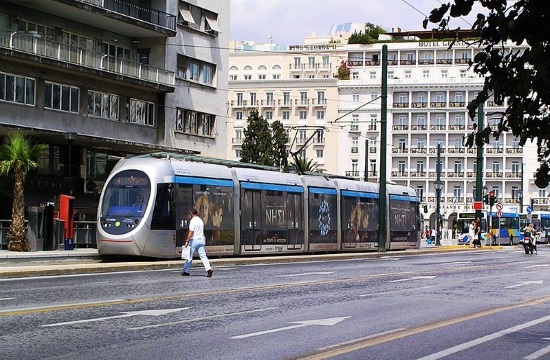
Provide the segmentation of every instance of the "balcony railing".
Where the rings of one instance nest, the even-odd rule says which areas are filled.
[[[0,38],[0,48],[4,48],[28,54],[34,55],[84,67],[103,71],[128,77],[163,85],[174,86],[175,82],[175,73],[164,69],[156,68],[152,66],[123,59],[105,54],[98,53],[46,39],[29,36],[16,36],[4,33]]]
[[[177,18],[176,16],[144,6],[119,0],[77,0],[77,1],[98,7],[146,22],[175,31]]]

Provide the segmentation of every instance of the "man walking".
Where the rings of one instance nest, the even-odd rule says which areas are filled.
[[[184,262],[182,276],[190,276],[190,272],[192,260],[195,251],[197,251],[207,273],[207,277],[212,277],[213,271],[205,250],[204,222],[198,215],[198,211],[194,209],[189,212],[188,217],[190,218],[189,227],[187,238],[185,242],[185,246],[190,246],[190,257]]]

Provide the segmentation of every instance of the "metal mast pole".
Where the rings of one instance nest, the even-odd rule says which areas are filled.
[[[387,45],[382,45],[382,64],[381,103],[381,131],[380,160],[380,171],[379,194],[379,227],[378,252],[386,252],[387,220],[386,216],[387,202],[386,178],[387,154],[387,52],[388,50]]]

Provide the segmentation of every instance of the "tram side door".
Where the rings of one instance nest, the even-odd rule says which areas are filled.
[[[183,245],[187,232],[189,228],[189,219],[188,215],[189,211],[193,208],[193,189],[191,185],[181,184],[177,184],[174,203],[175,203],[176,225],[176,246],[180,247]]]
[[[286,204],[288,217],[287,235],[287,249],[302,249],[304,242],[303,230],[302,209],[302,201],[301,194],[292,193],[288,192],[287,195],[287,200]]]
[[[262,215],[263,213],[261,205],[261,191],[259,190],[242,189],[241,214],[241,243],[245,251],[260,251],[262,247]]]

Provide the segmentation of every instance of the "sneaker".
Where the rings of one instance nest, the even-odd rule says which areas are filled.
[[[210,277],[211,277],[213,273],[213,270],[211,269],[207,271],[207,275],[205,276]]]
[[[186,272],[182,272],[181,275],[182,276],[190,276],[190,273]]]

